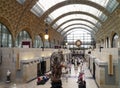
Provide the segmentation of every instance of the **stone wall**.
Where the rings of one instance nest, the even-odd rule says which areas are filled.
[[[120,20],[120,14],[119,5],[117,9],[116,7],[116,9],[108,18],[104,23],[102,23],[103,26],[97,31],[96,35],[96,39],[97,47],[100,47],[100,45],[104,47],[107,47],[105,45],[107,37],[109,38],[109,46],[111,49],[112,38],[115,33],[119,34],[117,35],[120,36],[120,24],[119,26]],[[120,38],[117,40],[120,41]],[[103,44],[101,44],[102,42],[103,40]],[[118,47],[120,47],[119,44]]]
[[[8,48],[1,48],[0,51],[1,51],[0,58],[1,62],[0,60],[1,64],[0,62],[0,80],[1,80],[5,81],[6,79],[7,71],[10,70],[11,74],[11,80],[14,80],[16,77],[16,63],[13,57],[13,51],[15,50]]]
[[[6,74],[9,69],[11,73],[11,81],[26,82],[27,82],[37,77],[37,67],[38,63],[40,63],[43,59],[43,57],[46,62],[46,72],[50,71],[50,57],[53,52],[58,52],[58,49],[45,49],[43,52],[41,49],[37,48],[0,48],[0,80],[5,82],[6,78]],[[66,54],[70,52],[70,51],[66,49],[62,49],[64,55],[65,54]]]
[[[40,20],[40,17],[38,17],[30,11],[33,6],[35,5],[38,0],[26,0],[24,4],[22,5],[17,2],[17,0],[1,0],[0,3],[0,23],[4,24],[9,30],[11,32],[13,40],[14,41],[16,40],[17,36],[18,35],[20,31],[25,30],[29,33],[32,39],[32,41],[33,41],[36,35],[40,35],[41,36],[43,41],[44,41],[44,36],[43,36],[45,33],[46,25],[45,27],[44,19],[42,20]],[[49,31],[50,39],[48,40],[53,41],[55,38],[55,41],[58,41],[58,39],[60,44],[63,40],[63,37],[56,31],[53,29],[51,28],[53,27],[48,27]]]
[[[31,63],[23,64],[22,65],[22,69],[23,67],[22,72],[22,80],[20,81],[26,82],[30,81],[35,78],[37,77],[37,63],[41,63],[39,62],[29,62]]]
[[[118,64],[118,54],[119,48],[103,48],[103,50],[102,48],[100,52],[100,49],[96,49],[91,51],[91,53],[92,57],[96,57],[97,58],[101,61],[108,62],[109,55],[112,55],[113,61],[113,62],[117,62]]]
[[[46,72],[50,71],[50,59],[49,58],[51,57],[49,57],[45,59],[46,63]]]
[[[97,84],[98,84],[99,88],[119,88],[119,76],[120,78],[119,71],[120,70],[119,67],[120,67],[119,64],[119,53],[120,49],[118,48],[108,48],[108,49],[106,48],[105,50],[105,48],[101,50],[101,51],[100,53],[99,49],[96,49],[92,51],[92,53],[87,56],[87,60],[89,64],[90,70],[93,76],[94,75],[95,75],[95,79]],[[112,59],[113,63],[112,61],[113,69],[113,74],[110,74],[109,71],[110,69],[108,63],[109,65],[109,55],[112,55]],[[95,67],[94,67],[93,63],[95,63]],[[93,69],[95,68],[95,70]]]
[[[95,66],[96,68],[95,74],[96,72],[95,76],[96,74],[96,79],[95,79],[100,88],[120,88],[118,86],[119,82],[119,78],[118,69],[118,64],[114,64],[113,70],[114,69],[113,75],[109,75],[108,72],[108,65],[106,64],[102,65],[104,64],[101,65],[97,63],[96,64]]]

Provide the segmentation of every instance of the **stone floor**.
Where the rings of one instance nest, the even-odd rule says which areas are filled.
[[[36,85],[36,81],[38,80],[34,80],[28,83],[21,84],[19,83],[14,83],[6,84],[1,82],[0,84],[0,88],[50,88],[51,86],[50,82],[51,83],[50,79],[45,85]],[[74,66],[72,65],[71,73],[69,73],[68,81],[67,82],[66,78],[62,77],[62,87],[65,88],[78,88],[77,79],[79,71],[80,73],[80,69],[78,66],[78,69],[74,69]],[[92,77],[92,76],[87,67],[85,63],[84,65],[84,69],[86,84],[86,88],[98,88],[93,78]],[[16,84],[16,87],[12,86],[15,84]]]

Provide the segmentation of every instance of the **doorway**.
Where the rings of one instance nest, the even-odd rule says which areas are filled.
[[[46,61],[41,61],[41,73],[43,76],[46,71]]]
[[[95,80],[95,70],[96,72],[95,62],[93,62],[93,77]]]
[[[41,76],[41,64],[39,62],[37,65],[37,77]]]

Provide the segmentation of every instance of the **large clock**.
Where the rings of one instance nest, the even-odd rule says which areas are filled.
[[[79,40],[77,40],[75,43],[76,46],[78,47],[83,43]]]

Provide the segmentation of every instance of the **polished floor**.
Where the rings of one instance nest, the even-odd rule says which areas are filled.
[[[6,84],[1,82],[0,84],[0,88],[50,88],[51,86],[51,81],[50,80],[44,85],[36,85],[36,81],[38,80],[34,80],[28,83],[22,84],[18,83],[14,83]],[[65,77],[62,77],[62,87],[65,88],[78,88],[77,78],[78,76],[79,71],[80,73],[80,69],[78,66],[78,69],[74,69],[76,68],[72,65],[71,73],[68,74],[68,79],[67,81]],[[93,78],[92,77],[92,76],[87,67],[87,65],[88,64],[84,63],[84,69],[86,84],[86,88],[98,88]],[[16,87],[13,86],[16,85]]]

